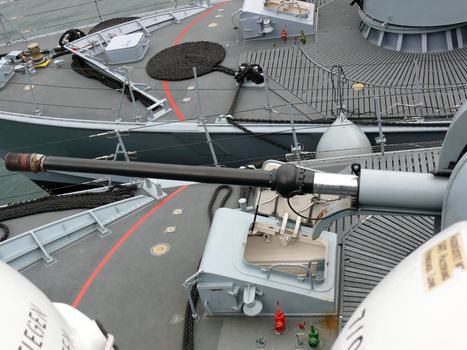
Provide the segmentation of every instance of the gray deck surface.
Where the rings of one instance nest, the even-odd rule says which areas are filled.
[[[180,348],[183,330],[183,319],[186,297],[181,284],[186,278],[194,273],[202,253],[209,228],[207,210],[215,185],[191,185],[171,199],[139,226],[111,257],[92,283],[77,307],[90,317],[99,319],[115,336],[122,349],[157,349]],[[431,236],[433,225],[433,218],[368,216],[349,218],[337,221],[330,229],[343,235],[340,307],[341,325],[345,323],[355,308],[384,276],[399,262],[413,250]],[[118,240],[156,204],[151,205],[110,226],[113,233],[101,239],[98,235],[92,235],[55,255],[57,262],[49,267],[39,263],[23,272],[30,279],[54,301],[72,304],[85,282]],[[265,337],[270,348],[291,348],[295,340],[293,325],[306,320],[319,326],[324,342],[323,349],[329,348],[336,335],[339,323],[336,315],[322,318],[300,318],[288,319],[290,330],[286,336],[278,337],[272,333],[273,318],[267,317],[252,318],[238,317],[205,317],[195,323],[196,349],[243,349],[254,348],[255,339]],[[439,148],[401,152],[387,152],[384,158],[377,154],[361,157],[360,162],[364,168],[401,170],[427,172],[435,166],[439,153]],[[64,212],[31,217],[26,220],[13,220],[8,223],[12,229],[12,234],[63,216]],[[165,255],[157,257],[150,254],[150,248],[159,243],[169,243],[171,250]],[[226,206],[235,207],[239,191],[236,187]],[[176,226],[174,233],[163,233],[168,226]],[[173,215],[174,209],[183,209],[182,215]],[[319,168],[318,161],[312,161],[308,165]],[[330,167],[325,161],[322,167]],[[342,170],[348,173],[348,166]],[[223,197],[222,191],[217,202]]]
[[[271,116],[264,110],[265,99],[263,89],[244,89],[238,102],[236,117],[259,119],[283,119],[288,117],[287,103],[296,104],[293,113],[297,119],[306,120],[332,116],[335,105],[332,100],[332,87],[329,69],[333,64],[342,64],[349,81],[345,87],[346,108],[355,116],[374,117],[374,95],[384,96],[382,103],[383,115],[397,117],[415,116],[414,107],[403,107],[396,104],[414,104],[418,99],[414,79],[415,74],[413,62],[417,58],[421,63],[422,115],[429,117],[438,117],[450,114],[465,96],[465,84],[467,73],[465,63],[467,49],[460,49],[449,53],[420,56],[394,52],[376,47],[364,40],[358,29],[359,19],[355,8],[350,7],[347,0],[321,1],[318,5],[318,35],[308,39],[307,45],[301,47],[291,38],[286,42],[279,40],[244,42],[239,33],[232,29],[231,14],[241,6],[241,0],[234,0],[212,11],[198,21],[185,33],[182,42],[204,40],[218,42],[226,48],[227,55],[222,65],[234,68],[243,61],[256,62],[266,67],[271,80],[270,102],[279,113]],[[38,71],[32,77],[36,99],[44,115],[83,119],[115,121],[120,94],[96,81],[80,76],[71,69],[71,57],[63,56],[65,61],[61,70],[52,63],[48,68]],[[172,24],[152,34],[148,53],[142,61],[130,64],[132,81],[149,84],[151,88],[148,92],[159,98],[167,97],[162,82],[149,78],[145,69],[147,61],[157,52],[172,45],[192,18],[188,19],[179,24]],[[200,78],[201,98],[205,115],[213,118],[226,113],[234,95],[235,85],[233,78],[219,72],[214,72]],[[1,110],[32,114],[32,100],[25,74],[16,74],[7,87],[0,91]],[[198,118],[195,91],[186,89],[194,84],[193,79],[169,84],[171,94],[185,119]],[[125,97],[122,112],[123,121],[134,121],[135,109]],[[57,47],[58,35],[37,39],[42,48]],[[366,82],[366,89],[360,93],[349,88],[354,81]],[[178,116],[173,111],[160,120],[178,122]],[[24,50],[26,44],[18,43],[8,48]],[[185,98],[191,98],[190,102],[181,102]],[[216,27],[207,27],[212,23],[217,23]],[[143,107],[139,106],[139,112],[145,112]]]
[[[216,185],[191,185],[164,205],[136,230],[111,258],[91,285],[78,307],[82,311],[90,317],[99,319],[110,332],[114,334],[121,349],[145,350],[150,349],[180,349],[183,331],[183,318],[186,301],[186,296],[181,285],[184,280],[195,272],[203,251],[209,227],[207,207]],[[124,234],[154,206],[154,204],[111,226],[112,233],[104,238],[92,235],[55,255],[57,262],[49,267],[39,263],[24,271],[24,275],[39,287],[52,301],[72,304],[82,286],[107,253]],[[273,334],[273,317],[245,318],[204,317],[195,324],[195,349],[244,349],[255,348],[256,338],[264,337],[270,349],[292,348],[296,339],[294,326],[303,321],[312,322],[320,328],[325,350],[330,347],[337,334],[337,318],[333,316],[321,318],[287,318],[289,333],[281,337]],[[162,242],[170,244],[171,248],[167,254],[157,257],[150,254],[150,247]],[[226,205],[234,208],[240,192],[236,189]],[[45,214],[41,219],[31,218],[33,222],[42,223],[46,218],[53,219],[63,214]],[[164,233],[166,226],[176,226],[175,233]],[[21,226],[13,220],[9,223],[13,231]],[[173,215],[173,209],[183,209],[183,215]],[[217,203],[224,196],[221,191]]]
[[[53,64],[31,76],[37,101],[44,114],[48,116],[83,119],[115,121],[120,94],[96,81],[79,75],[71,69],[71,56],[61,56],[65,61],[62,68],[58,68]],[[199,20],[184,35],[182,42],[197,41],[212,41],[222,44],[226,49],[227,55],[222,65],[236,69],[242,52],[259,48],[273,48],[272,41],[247,43],[238,39],[236,31],[232,30],[231,14],[241,7],[242,0],[234,0],[215,9]],[[176,39],[194,18],[189,18],[178,24],[173,24],[152,33],[148,52],[142,61],[125,65],[133,68],[130,77],[135,82],[148,84],[151,88],[148,92],[159,98],[167,97],[162,82],[149,77],[146,72],[147,61],[158,52],[173,45]],[[199,78],[204,114],[214,118],[226,113],[233,98],[236,87],[233,77],[219,72],[214,72]],[[33,109],[31,94],[25,90],[28,78],[22,74],[16,74],[10,82],[0,93],[1,110],[31,114]],[[186,89],[194,84],[194,80],[189,80],[169,83],[172,96],[186,120],[199,117],[196,101],[196,91]],[[261,118],[267,115],[264,109],[265,100],[263,90],[253,88],[240,95],[238,111],[255,109],[253,112],[238,113],[240,117],[247,115]],[[121,116],[124,121],[134,121],[134,108],[125,97]],[[271,92],[270,100],[277,110],[287,114],[286,100]],[[59,35],[54,35],[36,40],[42,48],[57,47]],[[180,121],[175,113],[171,112],[159,120]],[[25,50],[26,43],[17,43],[7,48],[13,50]],[[192,98],[190,102],[181,102],[186,97]],[[207,27],[212,23],[217,23],[216,28]],[[144,107],[138,103],[141,112],[145,112]]]
[[[341,283],[341,295],[340,306],[341,326],[345,324],[358,306],[377,284],[404,258],[433,235],[434,221],[433,217],[395,216],[384,216],[373,215],[369,216],[353,216],[335,221],[329,229],[343,236]],[[427,173],[435,167],[439,158],[440,147],[423,150],[414,150],[403,152],[387,152],[383,158],[378,154],[347,160],[348,164],[355,161],[361,164],[363,169],[373,169]],[[309,167],[319,168],[320,160],[306,162]],[[351,168],[345,167],[342,172],[349,173]],[[329,164],[320,164],[329,168],[333,162],[329,160]]]
[[[194,272],[203,251],[209,225],[206,209],[215,186],[193,185],[174,197],[141,225],[110,259],[88,290],[78,308],[91,317],[99,319],[116,338],[122,349],[163,349],[180,348],[182,331],[181,317],[184,313],[186,297],[180,284]],[[240,7],[241,1],[235,0],[223,6],[225,12],[214,10],[194,25],[182,41],[212,40],[223,44],[229,53],[223,65],[235,67],[244,53],[259,63],[265,62],[275,91],[270,94],[272,103],[281,114],[273,116],[280,119],[287,115],[286,102],[303,103],[312,119],[330,115],[333,107],[328,67],[334,63],[355,64],[353,60],[341,61],[338,54],[347,55],[349,51],[336,51],[328,57],[318,48],[332,39],[331,29],[346,30],[355,20],[355,9],[348,9],[347,0],[321,1],[317,42],[302,48],[280,41],[240,43],[231,27],[230,14]],[[342,312],[344,322],[356,306],[383,276],[419,243],[428,238],[432,219],[369,217],[345,237]],[[70,69],[68,57],[63,68],[49,67],[33,76],[34,91],[45,115],[89,119],[114,120],[119,94],[94,81],[78,75]],[[148,211],[150,207],[111,226],[112,234],[103,239],[94,235],[57,254],[57,263],[48,267],[38,264],[23,272],[54,301],[71,304],[88,277],[115,243]],[[265,337],[271,345],[275,339],[272,333],[266,334],[274,321],[268,318],[246,319],[203,318],[196,326],[197,349],[234,349],[233,343],[240,348],[253,348],[258,334]],[[377,68],[369,77],[356,67],[348,70],[343,66],[349,78],[368,81],[371,88],[359,94],[348,88],[349,109],[371,114],[375,91],[385,96],[383,109],[402,100],[390,97],[413,83],[411,67],[404,74]],[[233,96],[235,85],[232,78],[217,72],[200,78],[201,100],[210,102],[204,104],[204,112],[208,117],[225,113]],[[427,172],[437,160],[437,151],[425,151],[407,156],[398,153],[382,161],[376,154],[361,162],[363,167]],[[189,20],[166,28],[152,35],[149,52],[144,60],[134,65],[133,81],[150,83],[154,96],[164,97],[162,83],[148,78],[145,71],[145,63],[155,52],[172,45]],[[0,92],[1,109],[24,113],[32,113],[31,97],[26,88],[25,76],[17,74],[10,85]],[[446,95],[424,91],[424,114],[435,116],[443,114],[465,96],[463,88],[449,88]],[[169,83],[174,99],[187,119],[198,116],[195,91],[187,89],[193,80]],[[237,115],[258,118],[270,118],[263,108],[264,96],[261,90],[253,89],[241,95],[239,105],[241,110],[255,110]],[[438,64],[440,75],[436,81],[424,73],[424,85],[457,84],[465,78],[452,78],[458,68],[448,69],[447,60],[440,56],[445,66]],[[335,319],[317,321],[328,348],[336,332]],[[171,249],[165,256],[155,257],[149,253],[151,246],[163,242],[170,243]],[[294,75],[281,73],[276,60],[284,60],[295,67]],[[335,232],[347,232],[361,220],[348,219],[339,229],[335,223]],[[38,40],[43,48],[56,46],[57,37]],[[125,103],[125,120],[132,120],[132,105]],[[410,94],[403,97],[402,103],[413,103],[414,93],[411,89]],[[377,48],[383,62],[393,53]],[[344,8],[348,21],[333,20]],[[171,112],[162,119],[178,121],[175,113]],[[399,81],[404,87],[384,86],[391,81]],[[164,233],[165,227],[175,225],[176,233]],[[408,111],[395,107],[393,115],[399,116]],[[184,208],[183,215],[172,215],[174,208]],[[234,195],[227,205],[234,206],[238,195]],[[362,47],[374,52],[361,37]],[[293,345],[294,335],[290,331],[288,344]],[[355,41],[359,34],[356,26],[352,34]],[[184,97],[191,97],[191,103],[181,103]],[[213,22],[220,24],[213,29],[206,26]],[[375,74],[379,71],[387,75],[381,79]],[[464,55],[463,51],[456,51],[448,55]],[[423,66],[424,72],[432,72],[427,64]],[[238,329],[242,336],[238,337],[231,329]],[[387,234],[392,243],[382,240]],[[25,48],[17,44],[10,49]],[[406,74],[407,78],[395,78]],[[305,53],[316,62],[306,58]]]
[[[376,285],[401,261],[414,250],[433,236],[433,217],[405,217],[369,216],[360,224],[344,237],[342,282],[340,315],[342,316],[341,325],[343,327],[355,310]]]
[[[142,225],[120,248],[112,257],[91,286],[81,302],[78,308],[90,317],[99,319],[109,331],[116,335],[118,345],[123,349],[159,349],[180,348],[182,336],[182,324],[178,321],[178,315],[184,316],[186,298],[181,283],[189,276],[194,273],[202,253],[209,226],[207,212],[207,206],[214,186],[199,185],[190,187],[163,206]],[[87,279],[114,244],[145,214],[155,205],[151,205],[136,214],[111,226],[112,233],[103,239],[96,234],[57,254],[57,263],[47,268],[41,262],[23,273],[43,290],[51,300],[71,304]],[[170,243],[171,249],[166,255],[157,257],[150,254],[150,247],[161,242]],[[220,325],[213,321],[208,329],[209,335],[204,341],[216,343]],[[177,227],[175,233],[163,233],[168,225]],[[183,215],[173,215],[172,211],[177,208],[184,208]],[[194,203],[204,203],[198,206]],[[200,348],[214,348],[209,346]]]
[[[420,100],[416,88],[416,71],[414,61],[419,61],[420,68],[421,99],[423,103],[421,110],[423,116],[437,117],[450,114],[466,96],[467,68],[465,64],[467,57],[467,49],[460,49],[450,52],[434,54],[411,54],[393,51],[377,47],[364,39],[359,30],[360,19],[355,8],[349,6],[350,0],[334,0],[323,4],[319,8],[317,36],[314,42],[310,40],[305,46],[291,45],[271,50],[257,50],[246,54],[247,60],[255,61],[267,68],[268,75],[283,88],[291,91],[296,97],[298,103],[307,103],[323,116],[331,117],[336,105],[332,99],[332,76],[329,69],[334,65],[342,65],[348,81],[345,85],[344,92],[345,107],[357,118],[361,116],[368,117],[375,114],[373,96],[381,96],[383,116],[390,117],[404,117],[417,115],[413,107],[401,106],[397,104],[413,105]],[[355,82],[365,83],[365,91],[355,92],[350,86]]]

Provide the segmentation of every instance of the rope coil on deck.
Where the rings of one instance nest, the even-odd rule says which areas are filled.
[[[148,62],[146,68],[147,73],[154,79],[172,81],[178,81],[190,79],[194,77],[193,72],[193,67],[196,67],[198,77],[214,71],[221,71],[227,74],[234,75],[235,71],[219,65],[224,59],[226,55],[226,49],[221,45],[216,43],[204,41],[198,42],[188,42],[164,49],[152,57]]]

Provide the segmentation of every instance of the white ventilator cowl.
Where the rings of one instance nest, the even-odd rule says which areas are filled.
[[[359,127],[349,120],[346,117],[343,113],[341,113],[321,137],[316,149],[316,158],[320,159],[363,154],[367,154],[372,152],[372,147],[367,137]]]
[[[0,309],[3,313],[0,318],[1,340],[1,349],[33,350],[61,350],[65,349],[84,350],[104,350],[108,341],[95,322],[91,320],[79,311],[66,304],[53,303],[33,284],[18,272],[3,262],[0,262],[0,278],[2,285],[0,292]]]

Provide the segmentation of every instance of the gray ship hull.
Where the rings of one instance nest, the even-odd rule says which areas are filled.
[[[116,135],[101,135],[112,130],[119,130],[126,149],[132,155],[131,160],[137,161],[199,165],[209,165],[213,163],[203,127],[197,123],[161,123],[147,124],[102,122],[41,117],[8,113],[3,113],[0,118],[0,130],[3,130],[0,143],[0,156],[9,151],[33,152],[59,156],[66,156],[82,158],[94,158],[114,154],[118,143]],[[208,126],[219,163],[225,166],[234,167],[251,164],[267,159],[283,159],[287,150],[245,133],[227,123],[215,123]],[[415,143],[438,141],[443,140],[447,127],[447,123],[440,123],[436,126],[424,126],[422,122],[410,126],[385,126],[384,131],[388,144]],[[50,173],[26,174],[34,181],[51,189],[70,184],[82,184],[102,177],[98,175],[48,172]],[[281,124],[249,124],[247,128],[256,133],[266,135],[267,140],[289,147],[292,143],[291,125]],[[296,125],[297,140],[304,146],[305,151],[314,151],[318,142],[329,126],[320,124]],[[378,131],[376,126],[361,126],[371,141],[375,141]],[[130,179],[112,179],[113,183],[126,182]],[[119,159],[123,159],[123,155],[119,155]]]
[[[213,163],[203,128],[198,123],[156,124],[114,123],[41,117],[3,113],[0,119],[0,130],[3,130],[0,145],[2,155],[9,151],[35,152],[59,156],[66,156],[86,158],[94,158],[115,153],[118,139],[114,136],[104,135],[94,136],[113,130],[119,130],[126,148],[128,152],[136,152],[134,160],[138,161],[200,165],[208,165]],[[287,150],[245,133],[226,123],[207,124],[219,163],[229,167],[235,167],[261,160],[273,158],[283,158]],[[410,126],[390,126],[383,128],[388,144],[412,143],[442,140],[447,129],[447,123],[441,123],[436,126],[424,126],[422,122]],[[269,140],[286,147],[292,144],[291,125],[279,124],[249,124],[248,128],[255,133],[262,134]],[[296,131],[299,143],[303,145],[305,151],[314,151],[321,136],[327,129],[327,125],[317,124],[296,125]],[[379,131],[376,126],[362,126],[362,129],[372,142]]]

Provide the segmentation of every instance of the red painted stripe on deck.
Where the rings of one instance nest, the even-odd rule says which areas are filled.
[[[196,17],[190,22],[188,24],[182,31],[175,41],[173,46],[177,46],[181,41],[185,35],[192,27],[195,24],[200,20],[205,17],[211,12],[216,9],[228,3],[228,0],[213,6]]]
[[[163,82],[163,86],[166,94],[166,97],[172,107],[172,108],[180,121],[184,121],[185,119],[183,114],[174,100],[171,94],[171,92],[167,81],[164,80]]]
[[[188,24],[182,31],[175,41],[173,46],[177,46],[181,41],[186,34],[193,26],[195,24],[200,20],[205,17],[211,12],[229,2],[230,1],[225,1],[218,4],[205,11],[196,17],[190,22]],[[171,94],[170,87],[169,89],[168,81],[163,81],[163,85],[166,95],[167,99],[172,107],[172,108],[180,121],[186,120],[183,114],[174,100]]]
[[[82,287],[75,300],[73,301],[72,306],[76,308],[79,304],[89,288],[100,272],[110,259],[120,247],[144,222],[166,203],[170,200],[176,195],[185,189],[187,185],[181,187],[158,203],[147,213],[134,224],[117,242],[105,256],[94,271],[91,274],[87,280]]]

